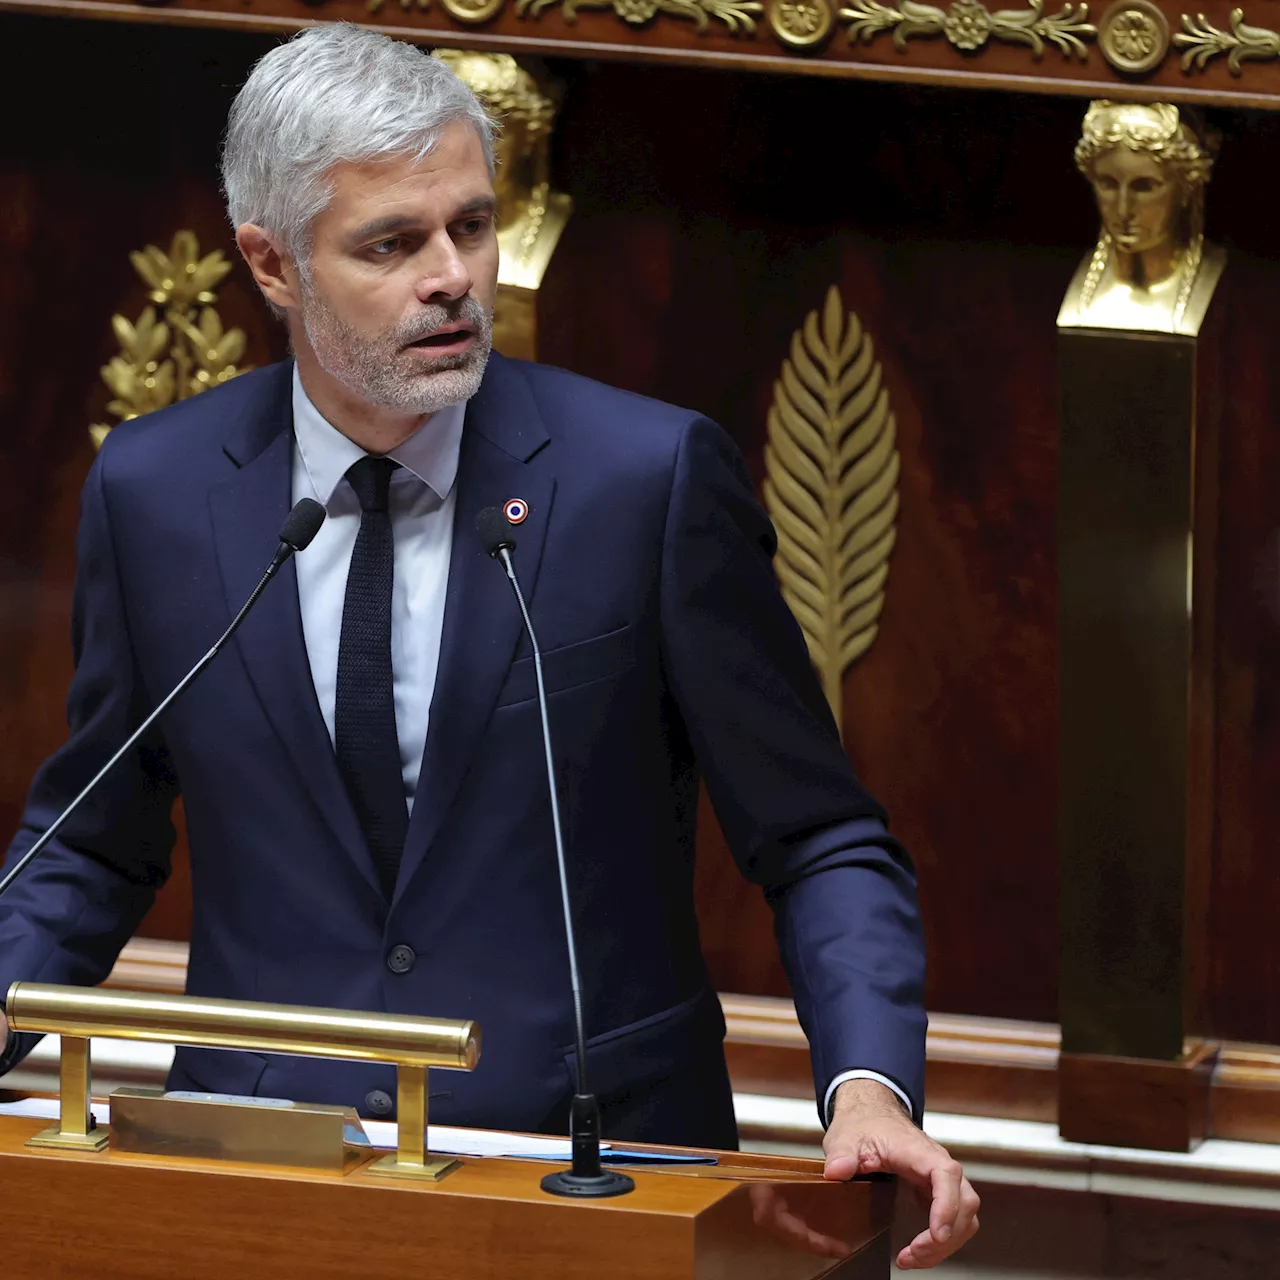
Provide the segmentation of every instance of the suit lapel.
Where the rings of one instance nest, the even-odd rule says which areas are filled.
[[[494,355],[480,391],[468,406],[459,466],[452,550],[439,662],[420,777],[396,891],[398,897],[427,854],[472,761],[524,632],[517,604],[503,569],[483,548],[474,530],[476,514],[487,506],[501,507],[513,497],[528,503],[529,515],[514,531],[517,543],[513,557],[522,588],[537,619],[533,600],[556,481],[543,457],[536,457],[549,440],[530,390],[518,367]]]
[[[378,877],[340,774],[314,689],[301,621],[295,567],[292,559],[267,589],[235,639],[255,691],[286,752],[292,760],[328,826],[353,855],[373,888],[381,895]],[[239,609],[258,580],[277,544],[279,529],[290,507],[293,451],[292,414],[292,361],[265,373],[270,380],[224,448],[240,468],[233,478],[210,492],[210,507],[217,555],[228,605],[232,613]]]

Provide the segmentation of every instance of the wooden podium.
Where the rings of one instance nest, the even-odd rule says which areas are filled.
[[[473,1069],[479,1059],[480,1030],[473,1022],[18,982],[10,987],[5,1006],[12,1030],[61,1035],[59,1121],[0,1115],[0,1254],[5,1272],[16,1277],[153,1280],[315,1280],[430,1276],[493,1280],[808,1280],[882,1280],[887,1275],[894,1188],[890,1182],[826,1183],[817,1161],[719,1152],[714,1163],[632,1168],[635,1190],[612,1198],[580,1199],[547,1194],[540,1182],[556,1165],[532,1159],[440,1158],[429,1149],[427,1068]],[[344,1108],[121,1088],[109,1097],[112,1125],[98,1127],[91,1113],[89,1038],[98,1035],[395,1063],[398,1067],[396,1149],[392,1155],[347,1139],[343,1123],[360,1123]],[[820,1249],[814,1234],[845,1243],[854,1255],[839,1261]]]
[[[438,1183],[377,1178],[360,1167],[344,1175],[104,1150],[96,1153],[43,1150],[24,1145],[47,1121],[0,1116],[0,1243],[7,1275],[42,1280],[227,1280],[327,1280],[424,1276],[496,1280],[798,1280],[827,1276],[845,1280],[883,1280],[889,1269],[889,1235],[894,1193],[891,1182],[826,1183],[818,1161],[722,1153],[719,1164],[634,1170],[635,1192],[612,1200],[576,1201],[546,1195],[538,1186],[549,1165],[541,1161],[463,1158],[462,1167]],[[767,1222],[757,1223],[757,1206],[775,1194],[813,1229],[849,1242],[859,1252],[844,1263],[808,1252]]]

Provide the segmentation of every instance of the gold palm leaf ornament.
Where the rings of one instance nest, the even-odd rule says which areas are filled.
[[[842,681],[849,667],[869,649],[877,633],[896,530],[899,465],[895,422],[873,344],[856,315],[845,311],[838,288],[830,288],[821,314],[813,310],[792,339],[789,358],[784,361],[767,421],[765,504],[779,536],[775,566],[782,592],[801,627],[838,726],[842,723]]]
[[[176,233],[167,253],[154,245],[130,254],[130,262],[149,289],[149,304],[133,324],[117,313],[111,321],[120,350],[100,372],[113,397],[107,409],[121,421],[145,414],[229,380],[245,370],[238,365],[247,344],[244,332],[238,329],[225,330],[216,309],[214,289],[233,268],[220,250],[201,256],[196,236],[187,229]],[[99,448],[112,427],[97,423],[88,429]],[[163,319],[159,318],[156,307],[163,307]]]

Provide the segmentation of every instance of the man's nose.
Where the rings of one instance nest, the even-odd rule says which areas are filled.
[[[443,296],[452,300],[463,297],[471,290],[473,282],[469,269],[462,259],[452,238],[445,234],[438,239],[434,239],[427,247],[426,259],[423,272],[417,284],[417,292],[420,299],[426,301]]]

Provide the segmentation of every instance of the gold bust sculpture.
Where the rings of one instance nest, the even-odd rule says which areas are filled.
[[[1081,263],[1059,316],[1059,326],[1083,327],[1196,334],[1226,259],[1224,252],[1205,243],[1203,232],[1204,193],[1214,158],[1213,142],[1195,130],[1172,104],[1124,104],[1102,100],[1091,103],[1074,153],[1077,166],[1094,188],[1102,224],[1099,238],[1092,254]]]
[[[569,196],[550,191],[549,147],[558,104],[552,88],[507,54],[477,53],[441,48],[432,55],[444,62],[474,91],[501,126],[495,142],[496,171],[494,185],[498,203],[499,284],[537,290],[572,208]]]

